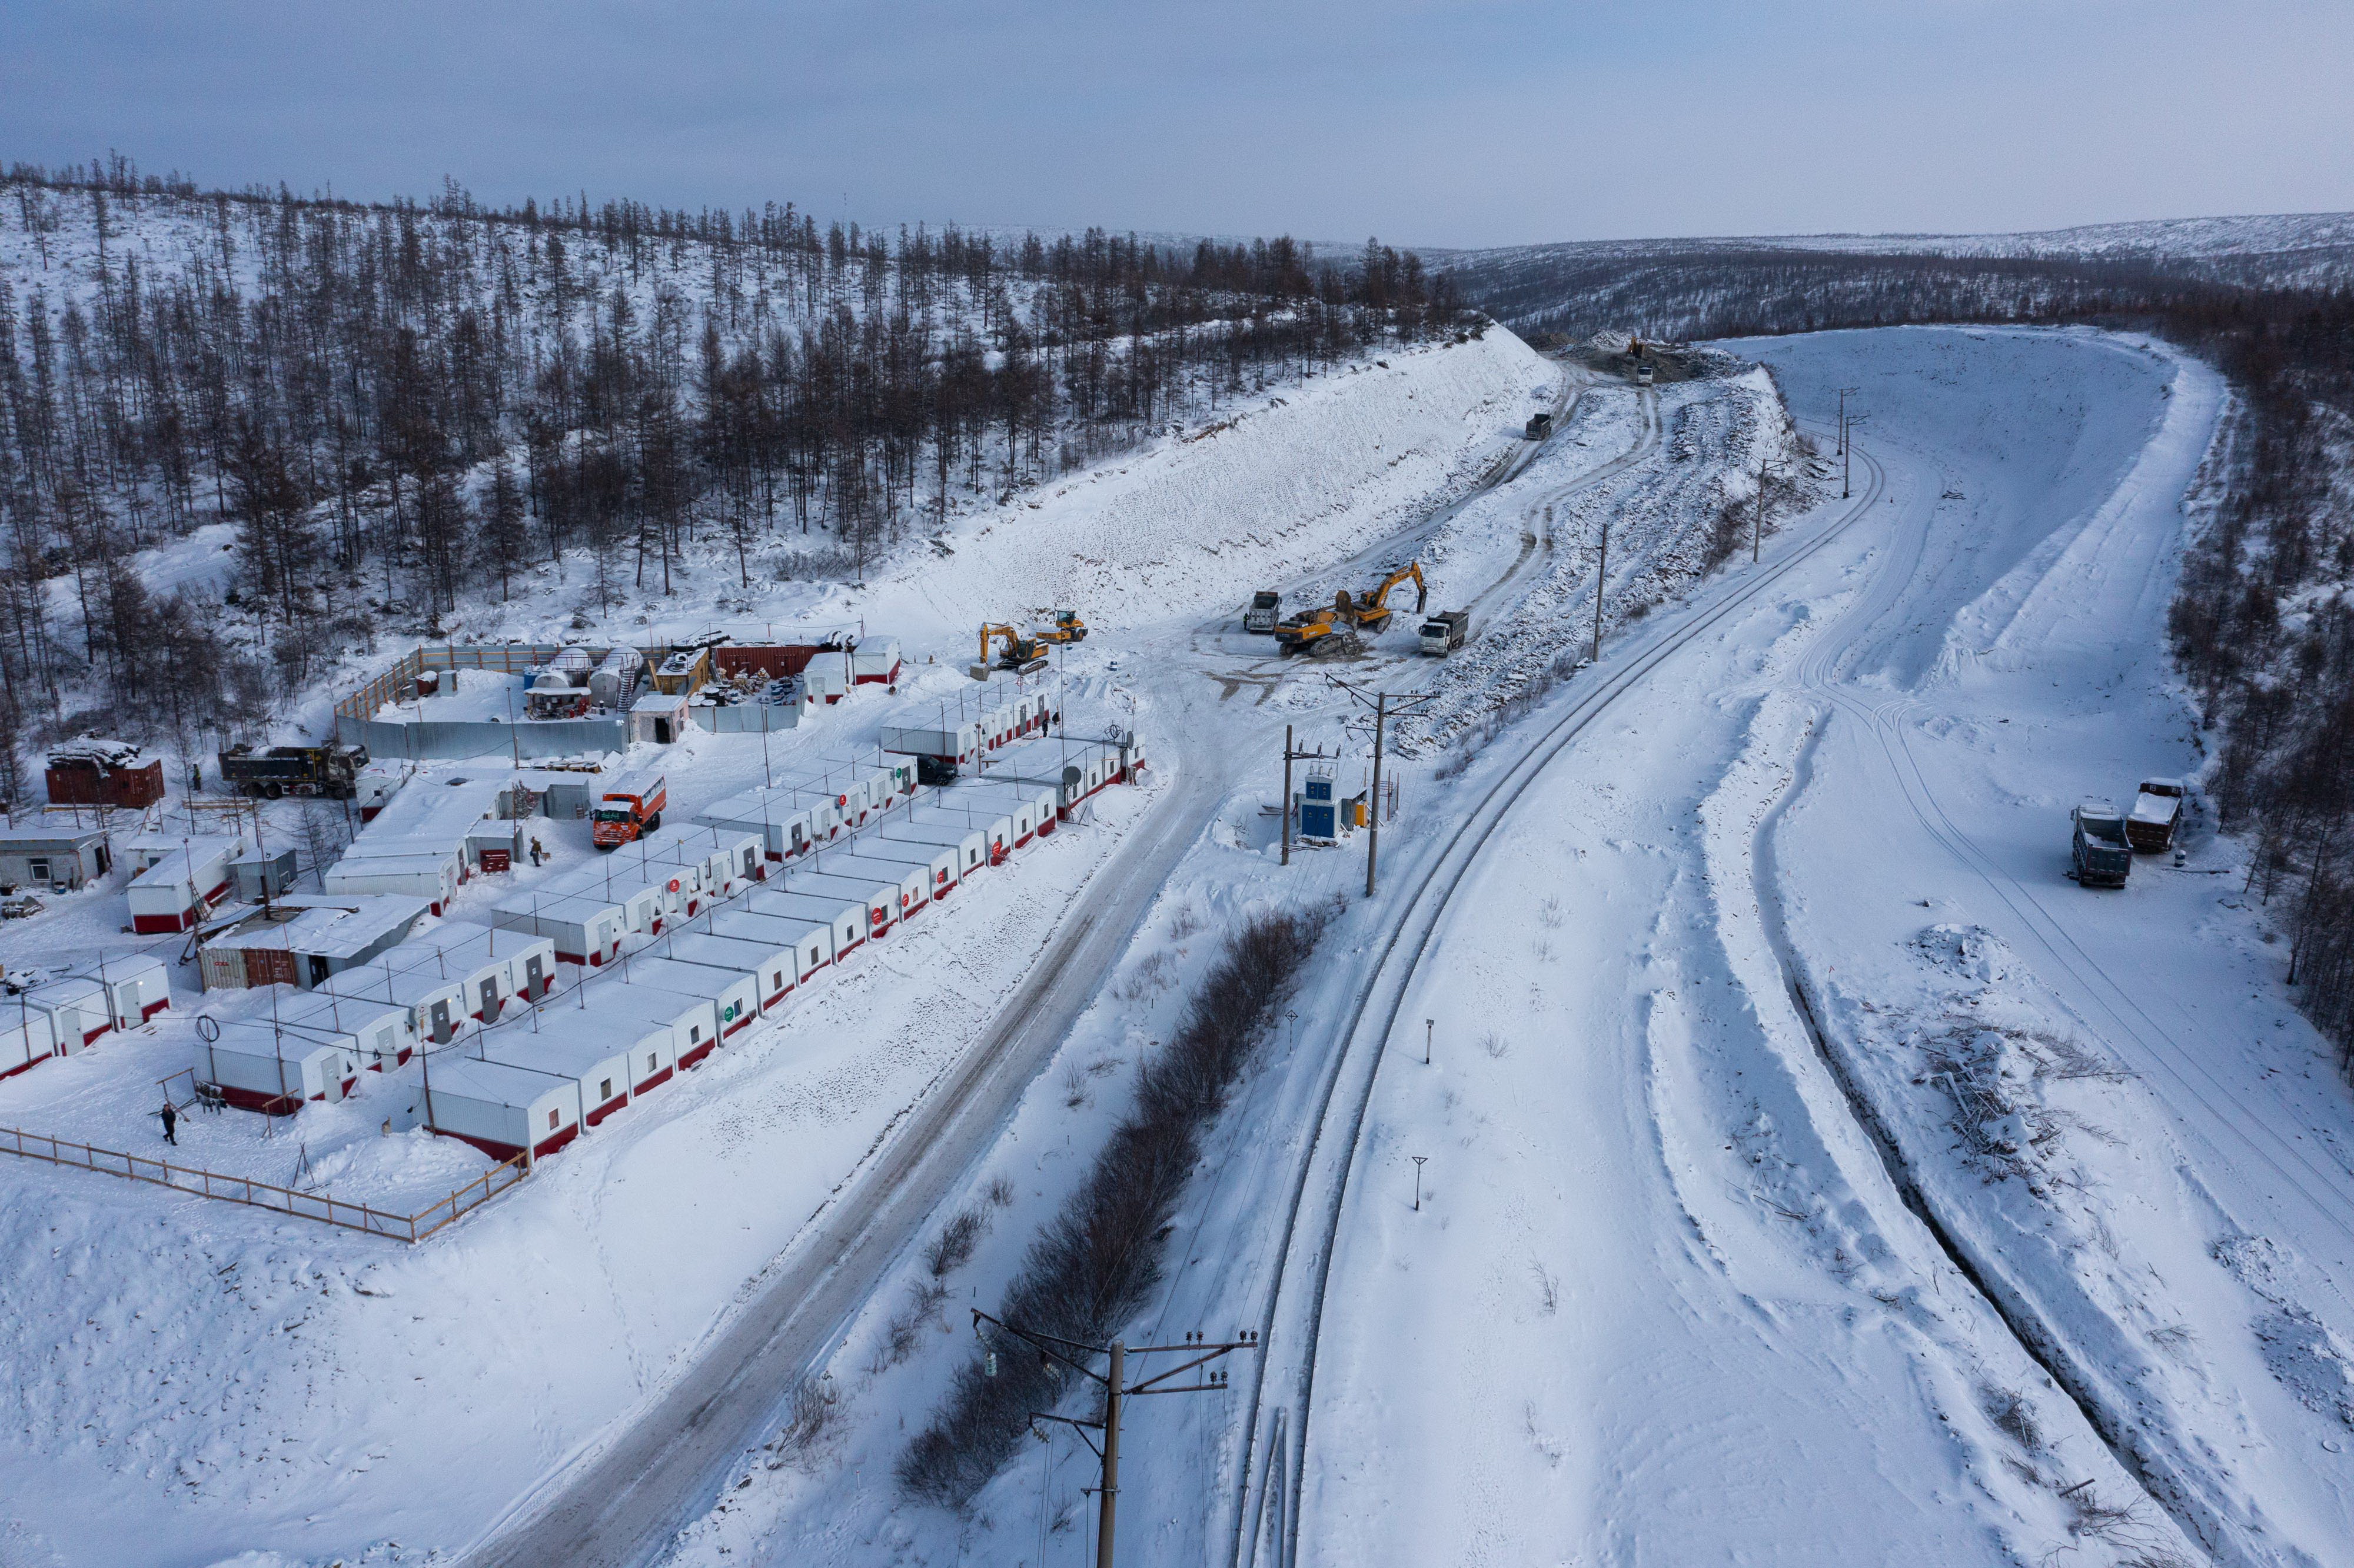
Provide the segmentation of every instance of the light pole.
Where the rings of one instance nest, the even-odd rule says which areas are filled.
[[[1419,1212],[1420,1205],[1422,1169],[1428,1157],[1415,1156],[1411,1158],[1416,1168],[1416,1184],[1413,1208],[1416,1213]]]
[[[1601,521],[1597,561],[1597,568],[1592,644],[1590,662],[1598,663],[1600,637],[1603,620],[1603,607],[1606,579],[1606,557],[1609,529],[1609,520],[1606,513]]]
[[[1170,1380],[1237,1351],[1260,1349],[1256,1332],[1245,1330],[1235,1341],[1212,1342],[1194,1331],[1178,1344],[1132,1348],[1119,1340],[1102,1348],[1011,1325],[976,1308],[971,1311],[977,1339],[983,1322],[1036,1350],[1043,1362],[1056,1361],[1102,1386],[1104,1393],[1103,1418],[1093,1422],[1034,1411],[1033,1421],[1054,1421],[1073,1426],[1098,1457],[1100,1467],[1097,1568],[1113,1568],[1121,1413],[1126,1398],[1157,1393],[1224,1392],[1228,1384],[1224,1371],[1209,1372],[1194,1384],[1172,1384]],[[1191,1358],[1133,1384],[1127,1381],[1127,1358],[1182,1351]],[[1097,1373],[1087,1361],[1098,1354],[1107,1358],[1107,1372]],[[997,1357],[991,1351],[984,1362],[986,1375],[996,1376]],[[1100,1447],[1087,1434],[1101,1433]]]
[[[1371,694],[1374,716],[1372,779],[1368,795],[1368,849],[1365,894],[1368,899],[1374,895],[1376,884],[1380,799],[1386,717],[1410,713],[1434,700],[1434,694],[1421,693],[1399,694],[1381,692]],[[1332,683],[1363,704],[1368,699],[1365,692],[1330,676]]]

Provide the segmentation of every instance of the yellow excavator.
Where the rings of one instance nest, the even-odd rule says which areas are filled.
[[[1336,591],[1332,605],[1297,615],[1275,629],[1282,652],[1320,654],[1355,651],[1361,644],[1352,632],[1361,630],[1376,636],[1386,628],[1394,613],[1385,601],[1391,590],[1404,581],[1412,580],[1417,588],[1416,614],[1420,614],[1427,599],[1427,587],[1417,561],[1390,570],[1379,585],[1360,598],[1344,588]]]
[[[1039,641],[1051,644],[1066,644],[1082,641],[1087,636],[1087,628],[1078,612],[1074,609],[1041,609],[1031,612],[1035,616],[1052,616],[1052,623],[1036,629],[1034,635]]]
[[[980,631],[979,669],[990,664],[992,642],[1002,641],[1004,648],[996,662],[999,668],[1018,671],[1032,671],[1042,667],[1048,662],[1044,644],[1037,639],[1023,636],[1011,624],[984,623]]]
[[[1353,624],[1375,635],[1385,630],[1393,613],[1386,604],[1387,594],[1403,581],[1413,580],[1417,591],[1416,615],[1420,616],[1426,606],[1427,587],[1417,560],[1390,570],[1377,588],[1355,603]],[[1335,608],[1346,611],[1346,591],[1342,590]]]

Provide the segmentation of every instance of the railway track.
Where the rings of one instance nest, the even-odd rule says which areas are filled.
[[[1869,515],[1886,488],[1883,470],[1859,448],[1867,486],[1835,519],[1762,568],[1733,577],[1630,649],[1617,651],[1556,702],[1553,715],[1528,729],[1520,750],[1443,842],[1407,871],[1394,920],[1341,1023],[1315,1104],[1314,1130],[1290,1188],[1278,1262],[1258,1327],[1268,1354],[1255,1360],[1227,1559],[1230,1568],[1257,1568],[1262,1540],[1274,1539],[1270,1568],[1289,1568],[1297,1555],[1299,1506],[1310,1440],[1316,1360],[1335,1242],[1373,1084],[1415,976],[1464,878],[1497,828],[1554,758],[1662,662],[1748,604]],[[1260,1436],[1271,1406],[1278,1439],[1262,1459]]]

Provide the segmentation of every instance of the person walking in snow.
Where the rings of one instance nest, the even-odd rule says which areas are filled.
[[[533,865],[537,868],[544,863],[545,853],[540,842],[535,836],[531,840],[530,855]]]
[[[177,1147],[175,1132],[177,1115],[176,1107],[167,1099],[160,1112],[164,1134],[168,1144]]]

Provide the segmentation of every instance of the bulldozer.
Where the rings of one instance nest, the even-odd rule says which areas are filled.
[[[1061,645],[1083,641],[1087,636],[1087,627],[1076,609],[1041,609],[1031,612],[1037,617],[1052,616],[1052,623],[1036,629],[1034,634],[1036,640],[1044,643]]]
[[[1002,641],[1003,647],[996,661],[997,668],[1020,672],[1029,672],[1044,667],[1048,661],[1045,644],[1038,639],[1024,636],[1010,624],[986,623],[981,628],[979,668],[984,669],[990,664],[992,641]]]

